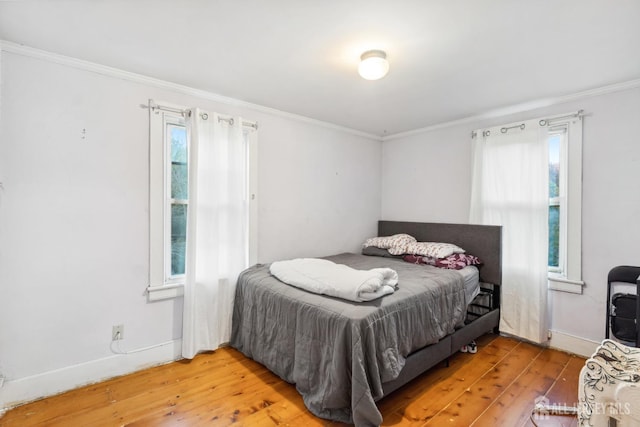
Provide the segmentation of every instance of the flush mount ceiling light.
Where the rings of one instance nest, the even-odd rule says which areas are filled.
[[[361,56],[361,61],[358,67],[358,71],[361,77],[368,80],[377,80],[383,78],[388,72],[389,68],[389,64],[386,58],[386,52],[379,50],[370,50],[365,52]]]

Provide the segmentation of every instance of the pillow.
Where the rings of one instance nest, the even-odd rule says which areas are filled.
[[[478,265],[482,264],[478,257],[472,255],[459,253],[455,253],[445,258],[436,260],[436,266],[441,268],[452,269],[458,270],[470,265]]]
[[[426,256],[434,258],[445,258],[455,253],[464,253],[465,250],[453,244],[436,242],[412,242],[407,245],[405,253]]]
[[[408,254],[403,256],[403,261],[411,263],[421,265],[427,265],[436,266],[436,263],[437,259],[435,258],[425,256],[410,254]]]
[[[384,249],[373,246],[367,246],[369,247],[365,247],[361,250],[363,255],[374,256],[387,257],[394,258],[402,258],[402,255],[394,255],[390,254],[388,249]]]
[[[416,242],[415,238],[407,234],[396,234],[396,235],[381,237],[368,238],[363,245],[363,247],[368,247],[372,246],[383,249],[388,249],[390,254],[395,255],[401,255],[405,253],[407,245],[412,242]]]
[[[470,265],[478,265],[482,264],[478,257],[473,255],[456,253],[458,254],[453,254],[445,258],[436,258],[424,256],[409,254],[404,256],[403,260],[414,264],[429,265],[441,268],[459,270]]]

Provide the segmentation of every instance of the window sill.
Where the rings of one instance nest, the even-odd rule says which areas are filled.
[[[582,281],[570,280],[563,277],[555,276],[548,276],[548,289],[550,290],[563,292],[577,294],[582,294],[585,283]]]
[[[148,301],[150,302],[163,300],[176,298],[184,295],[184,284],[167,284],[165,285],[155,286],[151,286],[147,287],[147,291]]]

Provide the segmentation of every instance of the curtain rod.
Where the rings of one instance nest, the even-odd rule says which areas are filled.
[[[505,133],[512,129],[521,128],[519,129],[524,130],[525,128],[525,124],[523,123],[521,124],[508,127],[502,127],[500,130],[501,133]]]
[[[539,125],[542,126],[546,126],[550,124],[550,122],[551,122],[562,119],[575,117],[576,118],[580,118],[584,117],[584,110],[581,109],[574,113],[566,115],[550,117],[551,118],[542,119],[539,121]]]
[[[584,110],[579,110],[575,113],[569,114],[540,119],[539,122],[539,126],[549,126],[554,122],[562,119],[573,118],[580,118],[585,117]],[[501,133],[505,133],[512,129],[519,128],[523,130],[525,129],[525,125],[523,122],[522,124],[505,127],[500,128]],[[490,131],[487,130],[482,131],[482,135],[486,137],[490,135]],[[473,130],[471,134],[472,139],[477,136],[477,131]]]
[[[157,104],[152,101],[150,101],[149,105],[144,104],[140,104],[141,108],[149,109],[153,111],[155,110],[171,112],[179,114],[184,117],[188,115],[191,116],[191,111],[188,109],[181,109]],[[256,130],[258,129],[258,124],[254,122],[243,121],[242,124],[243,126],[252,128]],[[234,119],[230,117],[225,117],[219,116],[219,121],[226,121],[232,126],[234,122]],[[204,117],[205,120],[207,117]]]

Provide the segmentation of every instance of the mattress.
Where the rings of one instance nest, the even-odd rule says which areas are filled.
[[[446,335],[450,334],[464,321],[468,300],[464,278],[474,274],[407,263],[401,260],[352,254],[342,254],[325,258],[358,269],[389,267],[397,271],[399,277],[398,288],[394,293],[372,301],[359,303],[307,292],[281,282],[270,274],[268,265],[255,266],[242,273],[238,281],[234,307],[231,345],[249,357],[261,363],[286,381],[295,384],[308,409],[317,416],[343,422],[353,422],[357,425],[380,425],[382,418],[374,402],[383,396],[383,383],[394,380],[402,370],[407,356],[416,350],[437,342]]]
[[[471,303],[475,297],[479,294],[480,290],[480,286],[479,271],[476,266],[471,265],[463,268],[459,270],[450,270],[454,271],[462,276],[464,283],[465,290],[466,300],[467,305]],[[420,264],[424,268],[435,269],[436,271],[442,269],[434,266]]]
[[[467,304],[471,303],[475,297],[479,294],[480,290],[479,271],[476,266],[467,266],[460,270],[455,270],[462,275],[464,283]]]

